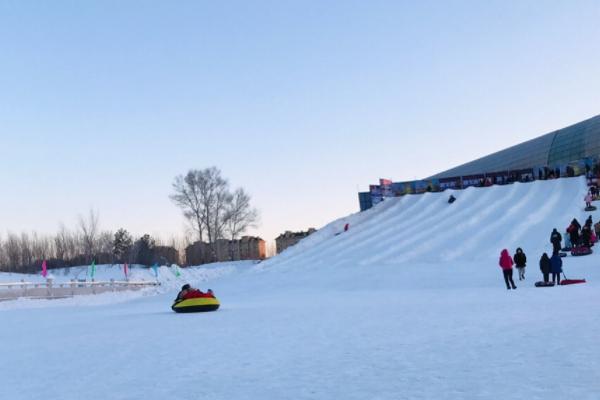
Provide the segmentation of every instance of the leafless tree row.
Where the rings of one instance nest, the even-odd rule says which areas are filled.
[[[12,232],[0,237],[0,271],[13,272],[36,272],[40,270],[42,261],[47,260],[48,268],[57,268],[89,264],[94,260],[97,264],[118,263],[128,262],[149,265],[155,263],[180,263],[185,248],[190,240],[173,238],[165,242],[145,234],[136,240],[124,229],[120,229],[116,232],[100,230],[98,213],[91,211],[86,217],[80,217],[76,229],[70,230],[62,224],[55,235],[40,235],[34,232],[17,234]]]

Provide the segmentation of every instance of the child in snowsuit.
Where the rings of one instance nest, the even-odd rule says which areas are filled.
[[[592,196],[590,192],[588,192],[584,199],[586,203],[586,207],[590,207],[591,205],[592,200]]]
[[[551,258],[550,261],[551,265],[552,279],[553,283],[560,285],[560,274],[562,271],[562,260],[558,253],[554,253]]]
[[[499,265],[503,272],[503,276],[508,290],[512,289],[516,289],[516,285],[515,285],[512,277],[513,275],[513,261],[507,249],[503,249],[501,253],[499,261]]]
[[[554,228],[551,234],[550,241],[553,245],[553,252],[559,252],[561,249],[562,236],[561,235],[557,230],[558,229]]]
[[[521,248],[517,248],[516,252],[513,257],[514,262],[519,273],[519,280],[524,280],[525,278],[524,271],[525,273],[526,261],[526,256],[522,249]]]
[[[543,254],[539,262],[541,273],[542,271],[544,283],[548,283],[549,281],[549,277],[551,270],[551,263],[550,259],[547,254],[548,253],[543,253]]]

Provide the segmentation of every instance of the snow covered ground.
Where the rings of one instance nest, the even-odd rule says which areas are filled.
[[[159,273],[163,286],[140,293],[114,294],[50,301],[21,300],[0,303],[0,399],[11,399],[345,399],[600,399],[600,351],[597,346],[600,327],[599,255],[563,259],[567,277],[586,277],[587,284],[537,289],[532,284],[541,278],[537,264],[542,251],[550,251],[549,235],[553,226],[563,230],[574,216],[582,222],[588,214],[582,212],[585,181],[575,178],[455,192],[457,202],[447,205],[448,192],[389,199],[371,210],[335,221],[277,257],[261,263],[232,263],[184,269],[180,279],[165,267]],[[214,290],[223,305],[217,313],[175,314],[169,308],[178,286],[185,281]],[[529,258],[525,282],[516,281],[518,290],[506,291],[496,259],[504,246],[512,252],[521,245]],[[121,272],[116,268],[98,269],[107,277]],[[349,221],[350,231],[335,236]]]

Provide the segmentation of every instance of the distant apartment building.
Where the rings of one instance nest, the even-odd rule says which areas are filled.
[[[296,232],[286,231],[285,233],[281,234],[275,239],[276,243],[276,250],[277,254],[281,253],[284,250],[289,247],[294,245],[304,238],[317,231],[313,228],[310,228],[306,231]]]
[[[213,244],[198,241],[190,245],[186,249],[186,265],[199,265],[214,262],[219,262],[245,260],[261,260],[266,258],[266,245],[264,240],[258,237],[245,236],[238,240],[219,239]]]

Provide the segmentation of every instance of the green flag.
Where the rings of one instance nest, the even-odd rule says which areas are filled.
[[[90,272],[91,279],[94,279],[95,274],[96,270],[95,260],[93,260],[91,266],[91,274]]]
[[[173,264],[173,267],[174,273],[176,277],[180,277],[181,275],[181,274],[177,265]]]

